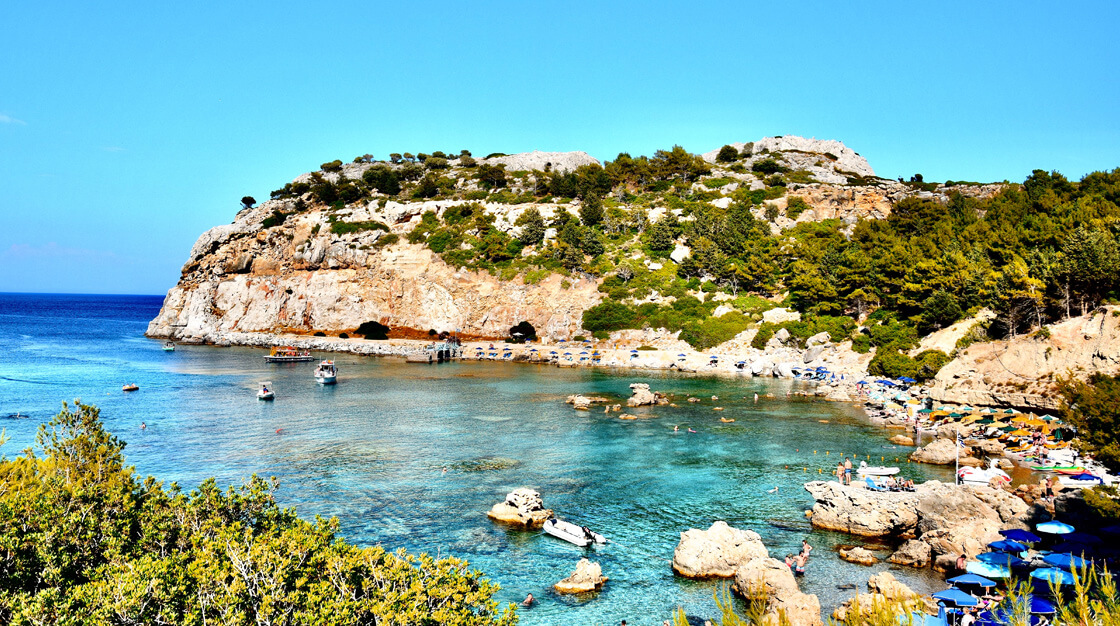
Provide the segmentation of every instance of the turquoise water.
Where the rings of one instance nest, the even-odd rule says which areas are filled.
[[[775,557],[796,551],[805,536],[818,548],[801,587],[831,607],[852,593],[837,586],[862,583],[885,564],[868,569],[839,561],[832,549],[854,538],[811,530],[803,514],[812,502],[800,485],[834,466],[837,452],[892,459],[910,452],[887,443],[887,433],[868,424],[857,407],[785,397],[798,383],[480,362],[417,366],[395,359],[334,355],[340,370],[338,386],[322,388],[312,380],[313,364],[268,365],[258,349],[181,346],[171,354],[141,335],[160,305],[159,298],[0,295],[0,416],[31,415],[0,420],[12,440],[3,449],[9,457],[33,442],[36,427],[57,411],[62,400],[78,398],[99,405],[107,427],[127,441],[126,456],[140,472],[189,487],[212,475],[222,483],[239,483],[253,473],[279,477],[278,500],[304,515],[338,516],[344,536],[353,542],[463,557],[503,587],[498,599],[518,602],[531,591],[540,603],[520,613],[522,624],[660,624],[678,604],[696,616],[714,616],[713,583],[677,579],[669,565],[681,532],[720,520],[759,532]],[[489,521],[484,512],[520,485],[537,489],[558,515],[603,532],[614,543],[587,551],[538,533],[510,531]],[[653,389],[674,394],[677,406],[628,410],[650,418],[626,422],[597,412],[576,412],[562,400],[573,393],[628,397],[630,382],[648,382]],[[585,555],[600,563],[610,583],[593,597],[561,597],[549,591]],[[941,468],[904,464],[904,473],[917,479],[951,477]],[[905,569],[894,572],[921,591],[935,584],[927,575]],[[268,404],[255,399],[257,381],[273,381],[277,400]],[[126,381],[142,387],[129,395],[119,390]],[[697,405],[684,401],[689,394],[704,399]]]

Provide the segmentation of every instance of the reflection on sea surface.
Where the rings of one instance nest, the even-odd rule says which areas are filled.
[[[840,452],[902,462],[905,476],[949,478],[948,470],[904,463],[906,450],[886,443],[887,433],[869,425],[856,407],[785,397],[796,383],[749,379],[725,380],[664,373],[604,371],[492,362],[416,365],[393,359],[332,355],[339,368],[338,386],[317,386],[312,377],[314,363],[266,365],[259,349],[185,346],[163,353],[159,342],[140,338],[147,322],[158,311],[159,299],[69,301],[55,297],[17,303],[25,312],[13,313],[12,296],[0,296],[0,415],[30,415],[32,419],[5,419],[3,425],[12,439],[2,450],[10,456],[32,443],[37,425],[57,412],[60,401],[78,398],[101,406],[106,426],[127,441],[126,456],[142,472],[189,487],[212,475],[222,483],[240,483],[253,473],[280,478],[279,501],[306,516],[337,516],[348,540],[465,558],[503,586],[499,599],[516,602],[532,591],[540,603],[522,614],[522,624],[661,623],[678,604],[693,614],[714,615],[713,584],[675,578],[668,567],[680,532],[718,520],[759,532],[775,557],[796,550],[805,536],[818,548],[801,586],[831,607],[851,593],[836,586],[861,583],[886,564],[865,568],[840,561],[830,549],[854,538],[811,530],[803,512],[812,504],[801,483],[827,476]],[[603,532],[613,543],[585,550],[538,533],[514,532],[489,522],[484,512],[521,485],[536,488],[559,515]],[[678,406],[627,410],[644,418],[627,422],[599,411],[577,412],[563,402],[573,392],[624,399],[636,380],[673,395]],[[549,591],[585,555],[600,563],[610,582],[597,597],[562,597]],[[255,399],[256,383],[272,380],[277,400],[266,404]],[[930,581],[909,569],[895,573],[922,590]],[[127,395],[119,390],[124,382],[136,382],[141,390]],[[78,306],[87,311],[79,325],[72,320]],[[684,401],[690,394],[704,400],[695,404]]]

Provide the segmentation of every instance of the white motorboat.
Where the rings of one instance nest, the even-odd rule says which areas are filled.
[[[866,461],[861,461],[857,470],[857,474],[865,476],[889,476],[897,474],[900,470],[898,467],[874,466],[867,465]]]
[[[260,400],[274,400],[274,394],[271,382],[261,382],[259,385],[259,389],[257,393],[257,398]]]
[[[332,360],[323,360],[317,367],[314,374],[315,379],[319,384],[328,385],[335,384],[337,377],[337,369]]]
[[[959,483],[969,485],[979,485],[988,486],[994,478],[1004,484],[1009,484],[1011,480],[1010,476],[998,467],[998,460],[993,458],[987,468],[977,467],[964,467],[959,469],[958,474],[958,479]]]
[[[162,347],[163,351],[171,352],[175,351],[175,343],[171,341],[166,341]]]
[[[542,529],[546,533],[569,542],[580,547],[585,547],[593,543],[600,544],[604,544],[608,541],[605,537],[586,528],[578,525],[555,518],[551,518],[545,522]]]

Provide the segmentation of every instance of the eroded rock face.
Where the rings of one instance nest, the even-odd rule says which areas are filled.
[[[1057,409],[1059,397],[1052,392],[1051,372],[1069,372],[1082,379],[1096,373],[1115,375],[1120,373],[1120,318],[1113,315],[1120,307],[1107,306],[1082,316],[1073,318],[1048,326],[1050,337],[1044,341],[1025,335],[1009,340],[972,344],[938,372],[929,394],[940,402],[976,405],[1008,405],[1050,410]]]
[[[937,439],[913,452],[909,457],[912,461],[932,464],[945,465],[957,463],[958,455],[958,448],[952,439]],[[970,457],[970,450],[966,448],[959,448],[959,458],[964,459]]]
[[[552,510],[544,508],[542,498],[538,492],[524,486],[507,494],[505,501],[494,505],[487,515],[492,519],[516,527],[528,529],[537,529],[542,527],[544,523],[554,515]]]
[[[912,438],[908,436],[899,434],[901,435],[896,435],[890,438],[891,443],[898,445],[907,446],[913,446],[914,442]]]
[[[602,575],[601,566],[597,563],[591,562],[585,558],[581,558],[576,567],[575,571],[567,578],[555,584],[553,589],[562,594],[571,594],[586,593],[600,590],[608,579]]]
[[[675,573],[690,578],[733,578],[738,567],[758,558],[767,558],[769,555],[758,534],[754,531],[731,528],[725,521],[717,521],[707,530],[692,529],[681,534],[681,538],[675,550],[672,566]]]
[[[763,622],[769,626],[779,626],[783,615],[793,626],[820,626],[822,623],[819,599],[815,595],[802,593],[799,589],[795,578],[789,567],[779,560],[767,557],[752,560],[737,569],[733,589],[738,594],[749,600],[757,599],[769,601]]]
[[[846,621],[850,612],[858,605],[860,613],[867,615],[871,614],[875,607],[886,603],[903,602],[922,603],[921,596],[899,581],[889,572],[883,572],[870,577],[867,584],[868,593],[861,593],[841,604],[832,614],[833,619],[841,622]]]
[[[814,526],[866,536],[889,536],[893,538],[912,538],[891,557],[891,562],[915,566],[951,562],[960,554],[973,556],[983,551],[987,543],[998,540],[1000,529],[1021,526],[1029,511],[1026,503],[1012,493],[989,487],[959,486],[932,481],[918,486],[914,492],[873,492],[857,486],[843,486],[838,483],[816,481],[805,485],[816,501],[812,511],[811,521]]]

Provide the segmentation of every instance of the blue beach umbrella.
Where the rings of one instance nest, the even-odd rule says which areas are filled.
[[[1089,545],[1093,545],[1102,543],[1101,539],[1093,535],[1082,532],[1074,532],[1063,535],[1063,541],[1068,542],[1084,544]]]
[[[1073,575],[1069,572],[1060,569],[1052,568],[1041,568],[1035,570],[1030,574],[1031,578],[1044,581],[1048,583],[1054,583],[1062,585],[1066,585],[1073,584],[1074,580]]]
[[[638,351],[637,349],[633,349],[629,352],[633,353],[637,353]]]
[[[1008,540],[1019,542],[1033,543],[1041,541],[1040,537],[1028,531],[1020,529],[1005,529],[998,532]]]
[[[550,354],[554,355],[558,354],[557,351],[550,351]]]
[[[901,377],[899,380],[903,382],[911,383],[918,382],[914,379],[909,377]]]
[[[948,579],[947,582],[954,585],[966,585],[977,586],[986,588],[991,587],[995,587],[997,583],[989,579],[979,575],[969,573]]]
[[[1001,567],[1016,567],[1026,563],[1014,555],[1002,552],[988,552],[977,555],[976,559],[980,562]]]
[[[1054,553],[1062,553],[1082,555],[1096,552],[1095,548],[1086,544],[1076,542],[1064,541],[1049,549]]]
[[[1088,566],[1089,562],[1080,557],[1065,553],[1053,554],[1046,555],[1043,559],[1047,564],[1064,569],[1070,569],[1074,567],[1081,568]]]
[[[969,607],[978,605],[978,599],[971,595],[955,588],[951,588],[946,590],[932,594],[933,598],[947,603],[951,603],[959,607]]]
[[[1046,615],[1056,613],[1056,605],[1053,603],[1043,598],[1032,596],[1030,604],[1030,613],[1033,615]]]
[[[1011,578],[1011,572],[1009,568],[998,564],[992,564],[980,561],[971,561],[966,564],[966,572],[989,578]]]
[[[1005,552],[1012,552],[1017,553],[1027,550],[1027,546],[1016,541],[1002,540],[1003,541],[998,541],[988,544],[988,547],[994,550]]]
[[[1036,526],[1036,530],[1043,533],[1058,535],[1064,535],[1074,532],[1075,528],[1072,526],[1055,520],[1038,524]]]
[[[1100,531],[1109,534],[1120,534],[1120,524],[1116,525],[1113,525],[1102,528]]]

